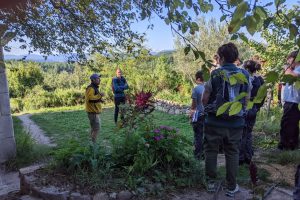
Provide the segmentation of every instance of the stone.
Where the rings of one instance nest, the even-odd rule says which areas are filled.
[[[10,110],[10,105],[9,96],[6,94],[0,94],[0,109],[1,115],[10,115],[11,111]]]
[[[35,197],[27,195],[23,195],[25,196],[22,196],[18,199],[21,200],[42,200],[42,199]]]
[[[69,195],[69,191],[60,191],[59,188],[52,186],[48,187],[46,187],[41,189],[41,190],[38,191],[39,195],[42,199],[49,200],[68,200]]]
[[[7,172],[3,170],[0,169],[0,199],[4,199],[10,194],[16,192],[18,192],[20,188],[20,182],[19,177],[17,172]]]
[[[37,164],[39,165],[34,165],[27,167],[19,169],[19,172],[20,176],[25,175],[27,175],[34,172],[39,169],[43,168],[45,165],[43,164]]]
[[[118,193],[117,198],[119,200],[128,200],[132,198],[133,196],[133,194],[131,192],[127,191],[122,191]]]
[[[14,137],[10,137],[2,140],[0,140],[0,164],[15,157],[16,153],[16,145]],[[0,133],[1,135],[1,131]],[[1,125],[2,127],[2,124]]]
[[[109,198],[108,194],[103,192],[98,192],[100,193],[95,194],[93,198],[93,200],[109,200]]]
[[[30,194],[31,192],[32,187],[32,183],[36,180],[36,177],[32,175],[24,175],[20,176],[20,194]]]
[[[175,109],[175,113],[176,115],[180,114],[180,110],[179,109]]]
[[[6,75],[5,73],[0,73],[0,87],[1,85],[0,90],[0,94],[7,93],[8,93],[8,84],[7,80]]]
[[[0,139],[4,139],[9,138],[14,136],[12,134],[11,136],[8,132],[8,131],[13,129],[12,119],[11,116],[7,115],[1,115],[0,118],[0,125],[1,123],[0,130]]]
[[[91,196],[89,195],[85,195],[78,193],[71,193],[70,198],[68,199],[73,200],[91,200]]]
[[[117,193],[115,192],[112,193],[108,196],[112,199],[116,199],[117,197]]]

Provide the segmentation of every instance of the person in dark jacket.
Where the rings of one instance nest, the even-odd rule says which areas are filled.
[[[254,153],[252,145],[252,132],[254,125],[256,121],[256,117],[257,113],[263,104],[264,102],[263,100],[261,103],[257,103],[253,105],[253,107],[246,112],[245,120],[245,124],[241,141],[240,146],[239,160],[239,164],[241,165],[245,163],[250,164],[252,157]],[[253,60],[249,60],[244,62],[244,68],[250,73],[250,77],[251,85],[252,85],[251,92],[250,101],[253,101],[260,87],[264,84],[264,80],[263,79],[260,75],[256,74],[257,71],[261,70],[261,65]]]
[[[115,110],[114,115],[114,120],[117,125],[119,109],[119,106],[121,104],[125,104],[126,99],[125,96],[124,90],[126,90],[128,89],[128,85],[126,79],[122,76],[122,72],[121,69],[118,68],[116,71],[116,78],[115,76],[112,80],[112,88],[114,95]],[[121,114],[121,120],[123,117],[121,112]]]

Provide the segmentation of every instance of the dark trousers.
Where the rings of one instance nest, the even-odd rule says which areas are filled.
[[[298,104],[297,103],[285,102],[283,107],[284,111],[281,121],[280,140],[278,147],[280,149],[289,150],[293,150],[298,148],[299,142],[299,128],[300,112],[298,108]]]
[[[253,147],[252,142],[253,144],[252,134],[253,128],[255,124],[256,121],[257,109],[255,108],[251,109],[250,109],[246,116],[245,125],[243,129],[243,133],[239,148],[239,161],[242,162],[250,163],[254,154]]]
[[[213,180],[217,178],[217,157],[219,150],[219,145],[223,144],[225,154],[226,164],[226,180],[228,185],[228,189],[233,190],[236,186],[236,179],[238,171],[239,157],[239,145],[243,132],[243,128],[230,128],[216,127],[210,126],[205,124],[204,129],[204,141],[205,163],[205,171],[206,177],[208,181]]]
[[[204,123],[204,116],[202,116],[198,118],[197,122],[193,122],[192,125],[194,133],[194,155],[196,159],[201,159],[201,157],[203,150],[203,141]]]
[[[115,97],[114,100],[115,106],[114,119],[115,123],[117,123],[119,110],[119,105],[121,104],[125,104],[125,97]],[[123,119],[123,116],[121,112],[121,119]]]

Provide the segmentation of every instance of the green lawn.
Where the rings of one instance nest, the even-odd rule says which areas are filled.
[[[60,146],[67,142],[71,138],[77,138],[81,140],[89,140],[89,131],[90,127],[86,112],[80,109],[81,110],[67,111],[53,111],[48,110],[47,112],[34,113],[31,119],[35,121],[49,136],[53,138],[56,143]],[[153,113],[156,124],[161,125],[171,126],[179,129],[181,133],[185,135],[192,141],[193,139],[193,132],[190,124],[187,117],[183,115],[171,115],[157,111],[156,111]],[[100,135],[98,138],[98,142],[102,142],[104,140],[109,140],[117,134],[119,134],[118,130],[113,122],[113,118],[114,108],[104,108],[100,116],[101,120],[101,126]]]

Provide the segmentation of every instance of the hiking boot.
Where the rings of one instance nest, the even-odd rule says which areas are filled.
[[[211,193],[216,192],[217,188],[217,186],[215,182],[216,181],[208,181],[206,185],[207,191],[207,192]]]
[[[231,190],[227,189],[226,194],[226,196],[233,197],[234,197],[235,193],[239,192],[239,187],[237,183],[235,189]]]

